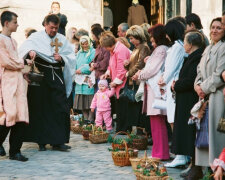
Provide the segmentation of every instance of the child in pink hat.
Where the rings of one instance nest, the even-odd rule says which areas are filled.
[[[103,79],[98,82],[98,85],[99,89],[95,94],[90,107],[92,112],[94,112],[95,108],[97,108],[95,122],[96,126],[102,126],[104,120],[106,127],[107,131],[111,133],[112,131],[112,125],[111,108],[110,97],[112,97],[115,93],[115,89],[113,88],[112,87],[110,91],[108,88],[108,84],[107,80]]]

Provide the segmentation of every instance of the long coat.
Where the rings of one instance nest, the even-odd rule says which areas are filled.
[[[152,78],[157,75],[165,61],[167,54],[168,47],[163,45],[159,46],[154,50],[152,54],[147,61],[145,66],[143,70],[141,71],[139,76],[139,80],[146,81],[151,78]],[[147,107],[147,115],[166,115],[166,111],[164,110],[156,109],[152,108],[152,105],[154,101],[155,95],[153,90],[150,85],[147,85],[147,93],[145,93],[145,97],[147,94],[147,98],[144,98],[143,106],[146,107]]]
[[[137,4],[139,5],[131,5],[133,6],[129,7],[128,12],[128,24],[130,28],[133,25],[140,25],[144,23],[148,23],[148,18],[147,20],[146,12],[144,6]]]
[[[172,47],[168,49],[167,54],[167,56],[165,62],[165,70],[163,74],[163,78],[164,82],[166,85],[166,92],[167,98],[166,102],[167,108],[167,118],[169,123],[173,123],[174,121],[175,108],[175,104],[174,100],[172,96],[171,87],[173,81],[178,79],[179,74],[181,67],[182,67],[184,58],[186,54],[183,46],[183,42],[181,40],[177,40]]]
[[[28,113],[28,109],[25,83],[23,77],[22,70],[24,66],[23,60],[18,57],[17,49],[17,45],[15,40],[9,37],[0,34],[0,92],[0,125],[12,126],[16,124],[16,122],[24,122],[28,123],[29,121]]]
[[[142,70],[145,66],[145,64],[144,59],[148,56],[150,55],[150,50],[146,43],[142,43],[144,44],[140,44],[136,49],[134,49],[130,57],[130,63],[126,66],[124,66],[127,71],[127,77],[129,80],[129,85],[133,85],[132,76],[136,75],[135,74],[138,70]],[[136,82],[136,84],[139,84],[139,82]]]
[[[174,154],[188,155],[193,157],[195,148],[195,144],[196,130],[195,125],[188,125],[188,121],[190,117],[191,116],[190,111],[194,105],[198,102],[198,96],[194,89],[194,82],[197,75],[197,67],[200,61],[203,50],[204,49],[200,48],[192,53],[185,59],[179,75],[179,79],[177,80],[175,84],[174,89],[176,93],[176,105],[175,116],[173,136],[173,143],[172,150]]]
[[[88,74],[88,76],[91,72],[90,69],[89,64],[93,59],[95,55],[95,49],[91,47],[89,52],[84,52],[86,51],[80,50],[77,55],[76,70],[80,69],[82,74]],[[88,85],[84,84],[81,85],[77,84],[75,86],[75,93],[78,94],[89,95],[93,95],[94,93],[94,88],[89,88]],[[88,54],[89,53],[89,56]]]
[[[198,67],[197,76],[195,81],[195,85],[199,84],[205,94],[209,96],[209,149],[205,150],[196,148],[196,165],[205,166],[209,166],[209,163],[213,163],[213,160],[218,157],[220,153],[225,146],[225,134],[221,133],[216,130],[219,120],[224,117],[225,111],[225,104],[224,100],[223,91],[225,85],[220,76],[222,72],[225,68],[225,42],[220,41],[214,45],[209,45],[204,52],[200,63]]]

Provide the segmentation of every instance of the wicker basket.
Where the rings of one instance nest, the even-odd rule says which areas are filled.
[[[162,176],[164,177],[158,176],[153,176],[155,175],[151,176],[146,176],[142,174],[138,173],[135,173],[137,180],[165,180],[169,179],[169,176]]]
[[[89,140],[89,133],[92,131],[87,130],[83,130],[82,133],[84,141],[85,140]]]
[[[126,141],[124,141],[125,149],[126,150],[122,150],[117,152],[112,152],[112,158],[114,162],[114,165],[119,166],[130,166],[131,164],[130,160],[128,159],[133,158],[138,156],[138,152],[129,152]]]
[[[76,125],[76,121],[74,121],[74,116],[75,114],[78,115],[78,113],[74,113],[73,109],[71,109],[70,112],[70,122],[71,126],[71,130],[72,132],[75,125]]]
[[[121,150],[124,150],[125,148],[125,143],[119,144],[112,143],[112,147],[115,151],[115,149]],[[113,137],[113,141],[117,135],[121,134],[125,134],[130,138],[131,138],[129,134],[125,132],[121,131],[119,132],[117,132]],[[131,147],[132,146],[126,143],[128,148],[129,148]]]
[[[132,148],[140,150],[146,150],[147,148],[148,142],[147,138],[147,134],[144,130],[146,129],[138,127],[137,128],[137,129],[141,129],[145,134],[146,135],[139,135],[139,138],[137,139],[132,139]]]
[[[138,165],[141,159],[139,158],[131,158],[128,160],[130,160],[132,168],[134,171],[137,169],[137,165]]]
[[[109,134],[103,131],[102,127],[99,128],[101,128],[101,132],[98,133],[100,134],[96,134],[96,132],[95,128],[92,127],[93,130],[92,133],[89,134],[89,139],[91,143],[95,144],[106,143],[108,139]]]
[[[155,169],[150,171],[150,176],[143,175],[142,173],[137,171],[138,170],[136,167],[135,172],[135,174],[137,178],[137,180],[166,180],[170,177],[168,176],[158,176],[156,173],[156,171],[159,170],[161,173],[166,172],[166,168],[163,166],[162,168],[158,169],[159,167],[160,164],[164,165],[162,164],[164,163],[160,162],[160,159],[154,158],[147,158],[147,154],[145,150],[145,154],[143,158],[137,163],[136,164],[136,165],[140,165],[141,167],[145,167],[149,166]]]
[[[71,126],[71,131],[75,134],[82,134],[83,128],[79,125],[75,125],[77,126]]]

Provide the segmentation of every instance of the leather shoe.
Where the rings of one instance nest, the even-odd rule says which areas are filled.
[[[202,169],[200,166],[192,166],[188,176],[184,179],[187,180],[198,180],[203,178],[203,174]]]
[[[67,149],[71,149],[71,146],[67,145],[65,145],[63,146]]]
[[[184,170],[180,173],[180,177],[184,178],[188,177],[189,173],[190,173],[191,167],[188,167],[188,168]]]
[[[68,147],[65,146],[67,145],[62,144],[60,145],[54,145],[52,146],[52,150],[60,151],[67,152],[68,152]]]
[[[6,154],[5,150],[3,146],[0,146],[0,156],[5,156]]]
[[[177,155],[175,159],[170,163],[167,163],[166,162],[165,167],[170,168],[185,168],[186,162],[187,164],[186,157],[181,155]]]
[[[152,146],[153,144],[153,140],[151,136],[148,140],[148,145]]]
[[[45,146],[46,145],[40,144],[39,145],[39,151],[46,151],[47,150]]]
[[[24,162],[29,160],[27,159],[29,158],[27,158],[20,153],[16,153],[15,155],[9,157],[10,160],[15,160]]]

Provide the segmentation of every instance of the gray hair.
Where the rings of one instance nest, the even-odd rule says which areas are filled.
[[[87,32],[85,29],[79,29],[75,35],[78,39],[82,36],[89,36],[88,30]]]
[[[122,31],[125,32],[129,29],[129,25],[126,23],[122,23],[117,27],[121,27]]]
[[[190,31],[192,32],[187,32],[185,36],[185,41],[186,39],[187,43],[191,44],[200,48],[200,47],[204,47],[205,45],[204,37],[203,36],[201,32],[195,31]]]

